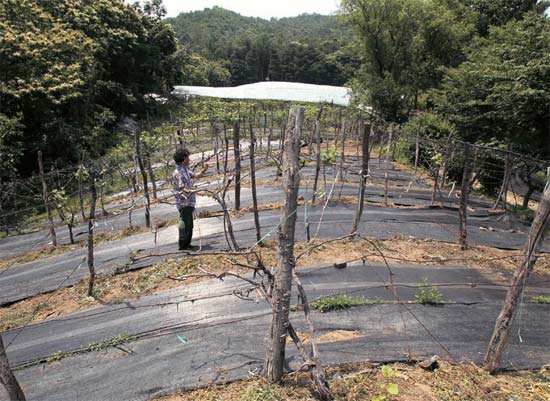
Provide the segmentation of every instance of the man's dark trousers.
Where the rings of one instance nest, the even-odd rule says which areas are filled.
[[[184,207],[180,209],[180,214],[179,237],[179,250],[185,249],[189,247],[191,243],[193,232],[193,215],[195,208],[193,207]],[[182,222],[184,223],[184,227],[182,227]]]

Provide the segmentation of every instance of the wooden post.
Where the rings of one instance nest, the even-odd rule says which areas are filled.
[[[416,174],[418,166],[419,160],[419,143],[420,145],[419,139],[419,135],[417,132],[416,139],[415,158],[414,170],[414,174]]]
[[[261,240],[260,222],[259,223],[258,206],[256,189],[255,168],[255,149],[256,137],[255,139],[252,123],[250,123],[250,147],[249,151],[250,161],[250,172],[253,209],[254,220],[256,232],[256,240],[259,241]]]
[[[502,309],[497,319],[492,337],[485,354],[484,359],[484,367],[491,373],[495,373],[499,367],[501,357],[505,349],[507,343],[510,330],[517,311],[517,307],[522,297],[527,279],[532,271],[539,256],[540,249],[547,234],[550,214],[550,186],[548,186],[545,191],[530,230],[527,242],[524,249],[524,256],[522,261],[515,272]]]
[[[434,169],[434,184],[432,190],[431,200],[431,204],[433,207],[435,200],[436,194],[438,190],[438,184],[440,169],[441,167],[438,165],[436,165]]]
[[[386,162],[387,164],[390,159],[389,154],[390,156],[390,151],[392,143],[393,131],[394,127],[393,124],[390,124],[389,130],[388,141],[387,145],[385,162]]]
[[[454,139],[451,139],[451,138],[452,133],[448,138],[446,143],[446,147],[444,155],[443,164],[443,168],[440,188],[444,188],[446,184],[446,178],[448,171],[449,160],[451,156],[451,152],[453,147],[454,147]]]
[[[146,227],[151,227],[150,210],[150,198],[148,190],[148,180],[141,154],[140,137],[140,130],[136,129],[134,133],[135,145],[135,150],[136,158],[142,176],[143,182],[143,189],[146,201],[145,208],[145,219]]]
[[[42,185],[42,191],[43,199],[46,210],[49,223],[50,234],[52,241],[53,246],[57,246],[57,241],[56,237],[55,228],[51,212],[47,186],[43,166],[42,151],[38,151],[38,157],[39,173]]]
[[[312,192],[312,207],[315,203],[316,193],[318,184],[318,180],[320,171],[321,153],[320,120],[321,114],[323,109],[322,107],[316,119],[314,130],[315,139],[316,143],[316,162],[315,175],[314,184]]]
[[[144,143],[146,162],[146,166],[149,176],[151,179],[153,198],[153,199],[157,200],[158,198],[157,188],[156,183],[156,179],[152,165],[151,158],[152,160],[151,152],[150,148]]]
[[[278,234],[279,241],[277,270],[276,268],[272,300],[273,313],[265,359],[265,370],[268,381],[273,382],[280,382],[285,364],[285,348],[289,322],[289,312],[292,282],[292,271],[295,265],[294,250],[294,238],[298,200],[299,183],[300,179],[299,169],[300,136],[304,118],[304,108],[299,107],[290,109],[284,144],[283,153],[283,192],[287,196],[281,215],[281,223]]]
[[[8,395],[10,401],[26,401],[25,396],[20,386],[9,365],[9,362],[5,350],[3,342],[1,335],[0,336],[0,381],[7,391]]]
[[[471,182],[472,166],[470,144],[464,142],[464,159],[465,157],[460,201],[459,210],[459,244],[462,250],[467,250],[467,207],[469,196]]]
[[[270,112],[270,124],[269,133],[267,139],[267,153],[270,157],[271,156],[272,150],[271,145],[271,141],[273,140],[274,120],[273,109],[271,109]]]
[[[224,164],[223,169],[224,175],[227,174],[228,164],[228,157],[229,147],[227,133],[227,128],[226,124],[223,125],[224,137]]]
[[[235,182],[234,205],[234,210],[240,210],[241,175],[240,144],[240,122],[236,120],[233,124],[233,142],[234,152],[235,174]]]
[[[387,207],[388,205],[388,194],[389,176],[388,172],[389,156],[390,149],[392,141],[393,131],[393,124],[390,124],[389,128],[388,141],[386,151],[385,163],[384,178],[384,206]]]
[[[354,236],[358,229],[359,224],[362,214],[364,206],[364,199],[365,189],[367,181],[368,176],[369,160],[369,155],[370,135],[372,124],[372,118],[370,124],[366,124],[362,121],[360,125],[360,131],[362,134],[362,160],[361,177],[358,198],[358,202],[355,219],[352,227],[351,234]]]
[[[501,198],[503,202],[504,209],[506,209],[506,204],[507,194],[511,175],[512,165],[512,144],[508,144],[507,156],[506,158],[505,167],[503,175],[503,182],[496,200],[493,206],[493,210],[494,209],[498,208]]]
[[[95,174],[91,170],[89,179],[90,181],[90,192],[91,196],[90,211],[88,222],[88,238],[87,242],[88,248],[88,266],[90,274],[87,296],[88,295],[89,297],[93,296],[93,290],[95,279],[94,256],[94,231],[95,213],[97,194],[95,182]]]

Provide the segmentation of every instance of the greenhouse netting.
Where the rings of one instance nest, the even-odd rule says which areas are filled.
[[[344,106],[348,106],[350,102],[351,88],[342,87],[286,82],[260,82],[234,87],[212,87],[190,86],[175,86],[172,94],[179,97],[198,96],[232,99],[277,100],[299,102],[326,103]]]

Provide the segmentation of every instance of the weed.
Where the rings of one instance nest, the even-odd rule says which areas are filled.
[[[423,277],[421,281],[417,286],[417,291],[415,295],[415,298],[418,303],[425,305],[438,305],[446,303],[442,294],[437,287],[430,283],[426,277]]]
[[[258,387],[249,387],[243,395],[239,399],[239,401],[281,401],[281,397],[279,393],[275,387],[271,386],[266,387],[260,386]]]
[[[346,309],[354,306],[358,306],[367,304],[367,301],[362,297],[353,297],[345,294],[343,295],[338,295],[323,297],[320,298],[311,303],[311,308],[318,310],[323,313],[334,310]]]
[[[548,296],[539,295],[531,298],[531,302],[533,303],[546,304],[550,304],[550,297]]]
[[[138,338],[127,333],[123,333],[108,340],[96,343],[92,342],[86,346],[82,346],[80,349],[66,352],[59,351],[46,357],[18,367],[15,370],[19,370],[44,363],[49,363],[61,360],[71,356],[83,353],[97,351],[111,347],[115,347],[137,339]]]
[[[397,384],[389,382],[391,383],[386,383],[380,384],[380,389],[384,392],[381,395],[373,397],[371,401],[385,401],[389,400],[388,396],[396,396],[399,392]],[[386,379],[389,379],[395,376],[395,372],[390,366],[384,365],[381,369],[383,377]]]
[[[535,214],[535,211],[529,208],[524,208],[518,205],[515,205],[508,203],[507,206],[508,209],[517,215],[523,220],[530,221],[534,218]]]

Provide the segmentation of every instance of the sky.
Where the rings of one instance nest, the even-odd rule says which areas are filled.
[[[162,0],[167,10],[167,17],[176,17],[179,13],[200,10],[217,6],[236,12],[244,16],[260,17],[265,19],[295,16],[305,13],[316,13],[324,15],[334,14],[338,9],[339,0]]]

